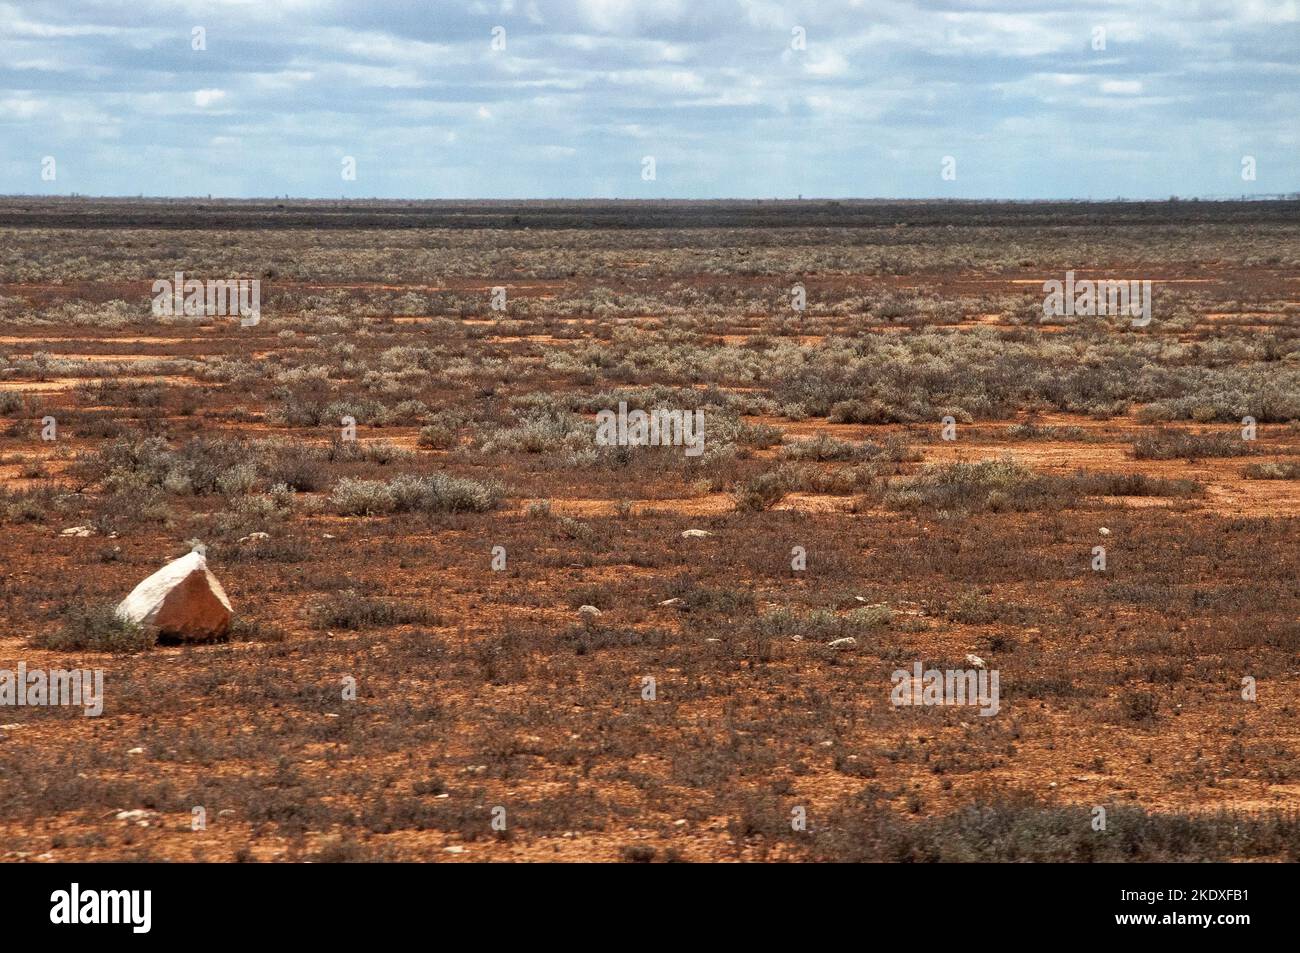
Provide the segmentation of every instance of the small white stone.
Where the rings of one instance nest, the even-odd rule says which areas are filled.
[[[713,535],[711,532],[699,529],[687,529],[681,533],[681,538],[702,538],[709,537]]]
[[[1099,530],[1100,535],[1105,536],[1111,535],[1111,531],[1105,527],[1101,527]]]
[[[968,664],[977,669],[984,669],[986,665],[985,661],[979,656],[972,654],[967,654],[964,659]]]
[[[856,638],[852,637],[846,637],[842,638],[836,639],[828,643],[828,647],[835,648],[847,648],[856,646],[857,642]]]
[[[578,608],[579,614],[591,617],[598,617],[603,614],[597,607],[590,605],[584,605]]]
[[[139,755],[144,754],[144,747],[137,747],[128,750],[127,753],[129,755]]]

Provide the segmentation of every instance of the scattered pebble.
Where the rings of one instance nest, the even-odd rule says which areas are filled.
[[[682,538],[703,538],[712,536],[713,534],[708,531],[697,529],[687,529],[681,533]]]

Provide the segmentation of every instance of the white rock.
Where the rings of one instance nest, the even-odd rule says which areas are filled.
[[[844,637],[832,641],[827,645],[832,648],[846,648],[856,646],[857,642],[856,638],[852,637]]]
[[[578,608],[579,614],[590,617],[598,617],[603,614],[597,607],[590,605],[584,605]]]
[[[268,533],[259,531],[250,534],[237,540],[240,544],[252,541],[258,541],[271,538]]]
[[[63,537],[68,537],[85,538],[93,535],[94,531],[92,527],[88,526],[74,526],[62,530],[60,534]]]
[[[687,529],[681,533],[681,538],[703,538],[712,536],[713,534],[708,531],[697,529]]]
[[[126,752],[129,755],[140,755],[144,753],[144,747],[138,747],[130,749]]]
[[[157,628],[160,634],[187,640],[209,639],[221,635],[229,628],[232,608],[221,584],[207,568],[206,559],[201,553],[192,552],[168,564],[140,583],[117,608],[118,616],[138,624]]]
[[[121,811],[115,815],[115,819],[121,821],[140,821],[153,815],[153,811],[141,809]]]
[[[967,654],[964,659],[968,664],[977,669],[984,669],[986,665],[985,661],[979,656],[972,654]]]
[[[1105,536],[1111,535],[1111,531],[1105,527],[1101,527],[1099,530],[1100,535]]]
[[[461,854],[466,853],[466,848],[459,845],[451,845],[443,849],[445,852],[453,854]]]
[[[658,605],[663,606],[675,606],[681,604],[683,600],[675,597],[659,602]]]

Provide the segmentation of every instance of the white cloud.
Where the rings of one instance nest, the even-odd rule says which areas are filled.
[[[644,25],[668,23],[680,20],[691,6],[686,0],[655,0],[651,4],[640,0],[578,0],[577,5],[581,15],[592,28],[602,32],[621,34],[632,32]]]
[[[219,89],[199,89],[194,94],[194,101],[197,106],[201,108],[205,108],[222,100],[226,97],[226,91]]]
[[[845,57],[835,50],[820,46],[814,46],[808,52],[804,65],[805,71],[811,75],[821,77],[840,77],[846,75],[849,71],[849,62]]]
[[[8,97],[0,100],[0,121],[24,120],[32,119],[49,112],[49,104],[36,99],[24,97]]]
[[[1107,80],[1100,83],[1100,90],[1103,94],[1126,95],[1138,95],[1142,93],[1143,85],[1141,81],[1133,80]]]

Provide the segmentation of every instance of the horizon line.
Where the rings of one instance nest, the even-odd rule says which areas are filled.
[[[1300,201],[1300,191],[1244,194],[1171,195],[1162,198],[1108,197],[1057,197],[1035,198],[979,197],[788,196],[756,197],[724,196],[705,198],[667,197],[499,197],[493,198],[466,196],[447,198],[383,197],[343,197],[273,195],[253,196],[112,194],[60,193],[0,193],[0,200],[173,201],[251,202],[408,203],[611,203],[644,204],[732,202],[737,203],[816,203],[821,202],[986,204],[1118,203],[1187,202]]]

